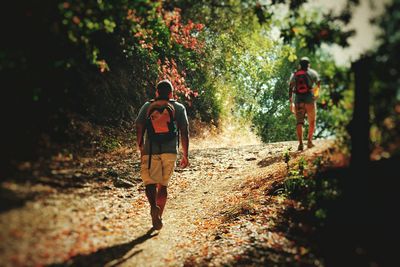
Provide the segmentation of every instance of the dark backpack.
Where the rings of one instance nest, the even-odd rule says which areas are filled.
[[[178,131],[177,126],[175,120],[175,109],[173,105],[174,100],[165,100],[157,99],[150,101],[151,103],[147,111],[146,121],[145,125],[149,140],[150,149],[149,154],[149,163],[148,168],[152,167],[151,166],[152,146],[153,143],[157,143],[161,149],[162,144],[166,143],[172,140],[178,136]]]
[[[171,140],[177,136],[177,129],[175,121],[175,109],[171,102],[174,100],[150,100],[151,103],[147,111],[146,128],[150,141],[155,142],[161,144],[165,143]]]
[[[311,91],[311,85],[309,81],[310,79],[308,75],[306,70],[299,70],[294,73],[295,85],[295,93],[298,94],[305,94]]]

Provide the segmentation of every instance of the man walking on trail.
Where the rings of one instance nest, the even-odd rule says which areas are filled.
[[[156,89],[156,98],[145,103],[141,108],[135,121],[137,133],[137,148],[140,152],[141,156],[141,177],[145,185],[145,190],[150,206],[150,212],[154,229],[159,230],[162,228],[162,216],[167,198],[167,186],[175,167],[177,157],[180,134],[183,152],[183,156],[180,162],[180,167],[185,168],[189,165],[188,154],[189,139],[188,132],[188,120],[185,107],[181,104],[173,100],[173,87],[170,81],[164,80],[157,84]]]
[[[302,57],[300,60],[299,69],[291,75],[289,85],[289,99],[291,111],[295,113],[297,123],[296,130],[299,143],[298,148],[299,152],[303,150],[303,126],[306,114],[307,116],[309,126],[307,147],[310,148],[314,146],[312,141],[315,128],[316,116],[316,101],[320,87],[320,81],[318,73],[314,70],[310,68],[310,61],[308,57]],[[295,96],[294,105],[292,98],[294,92]]]

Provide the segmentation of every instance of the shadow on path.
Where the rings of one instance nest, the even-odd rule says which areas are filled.
[[[131,251],[136,245],[140,244],[153,237],[158,235],[158,233],[153,233],[154,229],[152,228],[143,235],[129,242],[101,249],[91,254],[87,255],[78,255],[67,261],[63,263],[59,263],[47,265],[51,267],[72,266],[105,266],[109,267],[116,266],[122,263],[143,251],[141,250]]]
[[[6,188],[4,188],[0,186],[0,213],[8,211],[17,208],[23,207],[27,201],[32,200],[36,194],[32,193],[23,195],[22,194],[18,194],[13,191]]]

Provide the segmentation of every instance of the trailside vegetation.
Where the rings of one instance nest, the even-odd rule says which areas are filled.
[[[354,266],[361,262],[376,265],[374,261],[385,262],[397,254],[387,250],[386,241],[397,228],[395,214],[396,178],[400,147],[400,51],[400,0],[394,0],[385,7],[385,14],[372,22],[380,27],[379,44],[351,66],[338,66],[322,44],[348,46],[348,39],[356,32],[346,29],[358,0],[348,0],[341,12],[315,10],[308,0],[273,0],[269,1],[241,0],[216,1],[212,0],[90,0],[86,1],[72,0],[8,1],[0,11],[0,26],[4,37],[0,45],[0,74],[2,89],[0,108],[3,135],[1,139],[0,176],[12,180],[12,171],[17,172],[27,187],[34,183],[51,185],[55,188],[82,186],[88,181],[104,182],[113,177],[114,184],[131,187],[130,179],[139,165],[133,161],[139,159],[134,150],[135,135],[133,124],[138,110],[144,102],[154,97],[155,84],[162,79],[170,79],[175,88],[175,97],[186,106],[191,124],[218,128],[226,118],[238,121],[245,130],[254,131],[265,143],[295,140],[295,117],[289,112],[288,79],[297,67],[299,58],[309,56],[312,66],[320,75],[322,87],[317,104],[318,110],[315,138],[334,138],[339,150],[328,149],[329,158],[314,154],[312,163],[288,150],[283,155],[287,172],[273,183],[270,176],[257,178],[255,187],[247,187],[248,192],[259,188],[260,183],[271,183],[271,190],[258,190],[258,199],[275,194],[277,203],[289,202],[301,208],[320,236],[321,249],[335,266],[342,266],[343,255],[350,255]],[[212,170],[239,169],[249,161],[257,160],[259,151],[246,147],[250,156],[225,155],[224,160],[216,164],[208,159],[200,162]],[[280,161],[275,154],[257,163],[260,168]],[[6,200],[13,195],[13,183],[1,183]],[[75,157],[83,151],[90,151],[91,157]],[[246,213],[248,209],[238,201],[240,210]],[[218,159],[218,154],[205,153],[204,159],[213,155]],[[184,189],[190,179],[183,179]],[[17,199],[16,206],[26,203]],[[10,208],[4,200],[2,208]],[[71,144],[75,146],[75,151],[69,150]],[[289,222],[292,217],[282,215]],[[232,179],[231,174],[222,179]],[[231,164],[239,161],[238,167]],[[233,210],[232,215],[241,214]]]
[[[307,1],[243,1],[233,0],[221,3],[214,1],[174,0],[162,1],[80,1],[76,0],[35,2],[28,0],[9,4],[2,10],[1,23],[5,38],[1,45],[1,78],[5,89],[2,98],[2,115],[9,130],[5,132],[3,160],[29,158],[38,153],[38,148],[47,146],[51,143],[74,143],[89,136],[87,128],[102,126],[112,128],[131,125],[141,104],[154,96],[154,87],[157,81],[166,78],[171,80],[176,90],[176,97],[186,105],[191,120],[218,126],[222,118],[231,117],[243,122],[244,126],[255,131],[266,142],[295,140],[294,117],[289,112],[287,97],[289,75],[296,69],[299,57],[307,55],[311,58],[312,66],[321,74],[322,86],[318,107],[316,138],[336,137],[342,144],[349,144],[348,127],[352,115],[353,101],[353,77],[350,67],[336,65],[331,56],[321,48],[322,44],[346,46],[354,30],[341,30],[350,22],[352,11],[359,1],[348,1],[342,12],[337,14],[328,10],[324,12],[312,8]],[[381,45],[373,55],[371,92],[371,146],[377,159],[395,155],[398,147],[398,102],[396,53],[398,44],[394,26],[398,2],[394,1],[388,9],[388,16],[376,19],[376,23],[382,28]],[[82,145],[93,145],[92,139]],[[112,140],[108,143],[118,144],[119,140]],[[96,144],[105,143],[96,139]]]

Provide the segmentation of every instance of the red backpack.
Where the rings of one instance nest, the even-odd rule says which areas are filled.
[[[157,143],[161,149],[161,145],[170,141],[177,137],[179,135],[175,119],[175,109],[172,103],[175,100],[156,100],[150,100],[151,103],[147,110],[146,125],[146,129],[148,136],[150,145],[149,158],[149,163],[148,168],[150,169],[151,164],[152,148],[152,143]]]
[[[305,94],[311,91],[312,87],[311,89],[310,79],[308,75],[306,70],[299,70],[294,73],[295,85],[295,93],[298,94]]]
[[[152,100],[147,112],[146,130],[147,130],[150,141],[155,142],[161,144],[165,143],[171,140],[177,136],[177,129],[175,121],[175,109],[171,102],[174,100]]]

